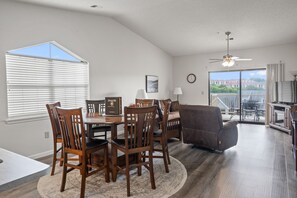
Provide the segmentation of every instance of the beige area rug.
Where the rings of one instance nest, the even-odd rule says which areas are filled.
[[[131,179],[131,197],[147,197],[149,198],[154,197],[158,198],[163,197],[168,197],[176,193],[184,184],[187,178],[187,172],[183,164],[173,157],[170,157],[171,163],[169,166],[170,173],[165,173],[163,161],[162,159],[154,159],[154,171],[156,186],[155,190],[151,189],[148,169],[144,168],[142,170],[142,176],[137,176],[137,169],[132,170],[130,171]],[[53,176],[47,175],[40,178],[37,188],[40,195],[45,198],[70,198],[79,197],[80,191],[81,177],[78,170],[75,170],[67,174],[67,178],[65,191],[61,193],[60,191],[60,187],[62,175],[62,168],[57,166],[56,174]],[[100,172],[87,178],[85,197],[96,198],[101,198],[105,197],[114,198],[120,198],[127,197],[126,192],[126,178],[124,174],[119,173],[116,182],[105,183],[103,172]]]

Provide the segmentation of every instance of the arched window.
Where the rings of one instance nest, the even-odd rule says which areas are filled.
[[[81,107],[85,106],[85,101],[88,97],[89,83],[89,73],[88,71],[89,63],[60,45],[56,42],[53,41],[37,45],[9,51],[6,54],[6,66],[8,109],[8,117],[11,118],[28,116],[30,117],[39,116],[42,114],[46,114],[46,109],[45,104],[60,101],[63,107]]]

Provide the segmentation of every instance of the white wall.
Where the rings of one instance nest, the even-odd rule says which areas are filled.
[[[234,67],[228,68],[223,68],[220,63],[209,63],[209,58],[219,58],[226,54],[224,53],[226,52],[195,55],[188,56],[174,57],[173,70],[174,87],[179,86],[183,89],[183,95],[180,96],[180,102],[186,104],[208,104],[208,71],[217,71],[236,70],[241,69],[262,68],[266,68],[267,64],[275,63],[279,63],[281,60],[285,65],[285,80],[293,80],[293,77],[290,73],[290,71],[297,71],[297,43],[291,44],[261,48],[245,50],[231,51],[231,54],[243,58],[252,58],[252,61],[244,62],[238,62]],[[197,80],[194,84],[189,84],[186,79],[186,78],[189,73],[193,73],[197,75]]]
[[[7,125],[4,121],[7,117],[7,106],[5,64],[5,52],[14,49],[49,41],[55,41],[82,57],[90,63],[90,95],[91,99],[100,99],[106,96],[122,96],[124,105],[132,103],[134,101],[137,89],[145,87],[145,75],[150,74],[159,76],[159,93],[155,94],[149,94],[149,98],[168,98],[172,89],[172,57],[117,22],[110,18],[101,16],[42,7],[32,5],[1,0],[0,5],[0,84],[1,91],[0,96],[0,147],[28,156],[37,155],[52,149],[52,139],[44,139],[44,131],[51,131],[49,119],[18,124],[13,124]]]

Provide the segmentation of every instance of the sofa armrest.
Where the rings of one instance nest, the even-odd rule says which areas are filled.
[[[238,122],[233,120],[231,120],[223,124],[223,130],[221,131],[225,131],[232,130],[235,126],[237,129],[237,126]]]
[[[218,139],[219,149],[220,150],[222,151],[227,149],[231,147],[236,145],[238,140],[238,131],[237,126],[238,122],[236,121],[230,121],[226,123],[223,126],[222,130],[220,131]]]

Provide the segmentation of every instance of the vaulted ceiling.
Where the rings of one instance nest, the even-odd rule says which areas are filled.
[[[108,16],[113,18],[117,21],[173,56],[186,55],[224,51],[226,49],[225,34],[226,31],[231,31],[234,38],[230,43],[231,50],[255,48],[297,42],[297,0],[41,0],[16,0],[14,1],[24,2],[64,9]],[[91,5],[98,5],[93,9]]]

